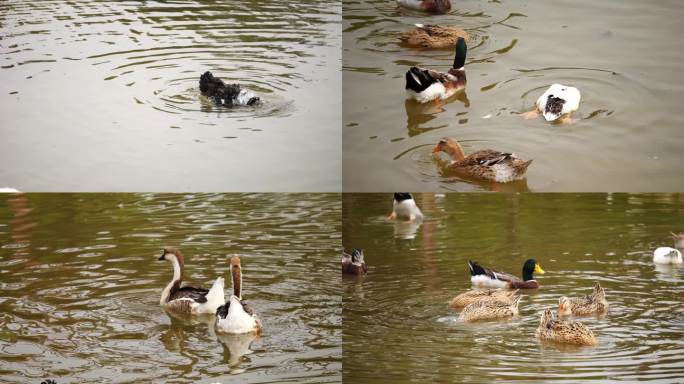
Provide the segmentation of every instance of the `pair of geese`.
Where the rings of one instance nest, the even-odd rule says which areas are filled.
[[[158,260],[166,260],[172,263],[173,269],[173,277],[171,281],[162,292],[159,304],[166,309],[175,313],[196,315],[203,314],[216,314],[215,328],[217,332],[231,334],[260,333],[262,328],[261,322],[252,308],[242,300],[242,278],[240,257],[235,256],[230,259],[230,268],[233,292],[227,302],[224,296],[224,277],[217,278],[209,290],[205,289],[186,286],[181,287],[183,276],[184,258],[179,249],[166,246]]]

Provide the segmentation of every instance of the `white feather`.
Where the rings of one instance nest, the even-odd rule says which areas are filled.
[[[417,10],[423,10],[423,0],[397,0],[397,4],[404,7]]]
[[[478,287],[501,288],[507,288],[507,282],[501,280],[493,279],[486,275],[477,275],[471,277],[471,282],[473,286]]]
[[[504,164],[496,164],[492,167],[495,172],[495,181],[501,183],[506,183],[515,180],[513,169],[509,166]]]
[[[393,205],[393,209],[395,213],[397,218],[407,220],[413,220],[417,219],[419,220],[423,218],[423,216],[421,211],[413,199],[409,199],[399,202],[394,199]]]
[[[551,85],[538,99],[536,103],[537,108],[541,111],[544,117],[548,122],[556,119],[563,115],[574,111],[578,109],[581,98],[580,91],[576,88],[555,83]],[[544,113],[549,95],[563,99],[565,102],[560,114]]]
[[[653,253],[653,262],[657,264],[681,264],[683,261],[682,255],[680,251],[674,248],[668,247],[658,247]]]
[[[230,300],[230,304],[227,316],[225,318],[217,317],[216,322],[216,331],[219,332],[235,334],[240,334],[254,332],[257,330],[257,320],[251,315],[244,311],[244,309],[239,299],[235,296],[231,295]]]
[[[241,105],[247,105],[250,99],[251,99],[258,96],[254,93],[250,91],[245,89],[241,89],[237,97],[236,98],[236,104]]]
[[[421,103],[426,103],[433,100],[438,99],[446,99],[446,89],[443,84],[439,82],[435,82],[426,89],[421,92],[417,93],[414,91],[407,88],[406,93],[408,99],[413,99]]]

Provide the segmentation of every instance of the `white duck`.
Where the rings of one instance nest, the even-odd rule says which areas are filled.
[[[242,301],[241,295],[242,279],[240,258],[235,256],[230,259],[231,265],[231,276],[233,289],[233,293],[230,297],[228,302],[221,306],[216,311],[216,319],[215,328],[218,333],[238,334],[251,333],[260,334],[262,326],[260,321],[252,308]]]
[[[210,313],[215,313],[218,307],[224,303],[224,280],[221,276],[215,280],[210,290],[185,286],[181,288],[184,264],[184,258],[181,252],[177,248],[169,247],[165,247],[162,254],[158,260],[167,260],[172,263],[174,272],[172,280],[164,289],[161,295],[160,301],[160,305],[174,312],[193,314]]]
[[[682,255],[680,251],[674,248],[668,247],[658,247],[653,253],[653,262],[656,264],[681,264],[683,261]]]
[[[560,122],[571,122],[569,114],[578,109],[581,97],[580,91],[577,88],[555,83],[551,85],[538,99],[535,105],[537,109],[523,114],[524,119],[535,118],[541,113],[547,121],[553,121],[563,117]]]
[[[397,219],[407,221],[423,220],[423,215],[416,203],[411,194],[407,192],[401,193],[394,193],[393,204],[393,211],[388,218],[391,220]]]

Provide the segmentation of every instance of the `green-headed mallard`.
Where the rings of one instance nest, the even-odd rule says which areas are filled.
[[[387,219],[394,220],[394,219],[408,221],[422,220],[423,215],[412,196],[411,193],[405,192],[403,193],[394,193],[393,204],[393,210]]]
[[[564,117],[560,122],[570,122],[569,114],[578,109],[581,97],[579,90],[576,88],[559,84],[552,84],[538,99],[534,110],[523,114],[523,118],[535,118],[541,113],[547,121],[553,121],[558,119]]]
[[[599,344],[592,331],[586,326],[580,322],[556,319],[554,315],[550,309],[546,309],[542,314],[539,325],[534,335],[541,340],[569,344],[593,346]]]
[[[465,88],[466,78],[464,67],[467,49],[466,42],[462,37],[457,37],[455,45],[455,56],[452,68],[446,73],[425,69],[418,67],[412,67],[405,73],[405,87],[407,99],[412,99],[424,103],[435,100],[437,102],[448,99],[454,95],[459,91]]]
[[[451,5],[450,0],[397,0],[398,5],[406,8],[433,13],[442,14],[447,13],[451,9]]]
[[[508,273],[500,272],[480,266],[477,262],[468,261],[471,277],[471,282],[473,286],[478,287],[507,288],[508,289],[535,289],[539,287],[539,283],[534,278],[533,273],[543,274],[544,270],[540,266],[534,259],[529,259],[525,261],[522,270],[523,276],[522,280]]]
[[[462,37],[467,43],[471,40],[467,32],[457,27],[433,25],[415,24],[415,28],[405,32],[400,36],[400,40],[405,46],[418,48],[435,49],[444,49],[453,47],[457,38]]]
[[[458,295],[451,300],[449,306],[453,308],[460,308],[468,306],[468,305],[477,301],[490,301],[511,302],[516,295],[518,294],[519,290],[482,289],[472,289]]]
[[[522,295],[517,295],[511,301],[482,300],[471,303],[464,308],[459,316],[460,321],[469,322],[481,320],[490,320],[510,318],[518,314],[518,305]]]
[[[605,292],[598,281],[591,294],[586,296],[575,298],[569,298],[564,296],[559,299],[558,315],[587,315],[595,313],[603,314],[608,310],[608,303],[605,297]]]
[[[478,151],[470,155],[466,156],[458,141],[452,138],[444,138],[433,148],[432,153],[435,154],[442,152],[447,153],[451,158],[450,168],[461,174],[479,179],[501,183],[505,183],[525,178],[526,171],[533,160],[526,160],[519,159],[514,153],[508,153],[487,149]]]

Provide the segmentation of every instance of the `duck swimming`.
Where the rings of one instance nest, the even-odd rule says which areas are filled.
[[[241,292],[242,294],[242,279],[240,258],[235,256],[230,259],[231,267],[231,277],[233,290],[233,294],[230,296],[229,301],[219,307],[216,311],[216,321],[215,326],[216,332],[222,333],[235,334],[253,333],[258,334],[261,332],[262,326],[260,321],[251,307],[242,301]]]
[[[400,40],[405,46],[417,48],[436,49],[444,49],[453,47],[454,42],[460,37],[467,42],[471,39],[467,32],[457,27],[433,25],[415,24],[415,28],[403,33],[400,37]]]
[[[653,253],[653,262],[656,264],[680,264],[683,262],[682,253],[677,249],[669,247],[658,247]]]
[[[225,301],[223,289],[224,289],[224,279],[221,277],[217,278],[210,290],[185,286],[181,288],[184,264],[184,258],[181,252],[176,248],[166,246],[158,260],[167,260],[172,263],[174,272],[172,280],[164,289],[161,295],[160,301],[160,305],[174,312],[193,314],[210,313],[214,313],[219,306]]]
[[[581,97],[579,90],[576,88],[559,84],[553,84],[539,97],[535,105],[535,110],[522,114],[523,117],[527,119],[535,118],[541,113],[547,121],[553,121],[563,117],[560,121],[563,123],[571,122],[569,114],[578,109]]]
[[[559,304],[557,313],[561,316],[573,314],[574,315],[588,315],[594,313],[605,313],[608,309],[608,303],[605,297],[605,292],[598,281],[596,284],[591,294],[583,297],[575,298],[569,298],[564,296],[559,299]]]
[[[397,5],[410,9],[422,11],[439,14],[443,14],[448,12],[451,8],[450,0],[397,0]]]
[[[393,204],[393,210],[387,219],[392,220],[396,219],[398,220],[409,221],[422,220],[423,215],[412,196],[411,193],[405,192],[403,193],[394,193]]]
[[[518,314],[518,305],[522,295],[517,295],[509,301],[487,300],[482,300],[471,303],[465,307],[459,316],[460,321],[469,322],[483,320],[490,320],[510,318]]]
[[[461,308],[478,301],[497,301],[506,303],[510,303],[519,292],[519,290],[482,289],[473,289],[462,293],[453,298],[450,303],[449,306],[453,308]]]
[[[458,141],[452,138],[444,138],[437,143],[432,151],[433,155],[442,152],[447,153],[451,158],[450,168],[461,174],[479,179],[501,183],[505,183],[525,178],[527,169],[533,160],[522,160],[512,153],[506,153],[488,149],[478,151],[466,156]]]
[[[364,260],[363,250],[358,249],[354,248],[350,254],[343,251],[342,260],[342,273],[344,274],[361,275],[367,273],[368,268]]]
[[[462,37],[457,37],[455,44],[455,56],[452,68],[446,73],[425,69],[418,67],[412,67],[406,72],[405,77],[406,82],[405,87],[407,99],[412,99],[422,103],[433,101],[439,102],[448,99],[464,88],[466,84],[466,77],[464,67],[467,49],[466,42]]]
[[[599,344],[591,329],[579,322],[564,320],[560,320],[556,319],[550,309],[546,309],[541,316],[539,325],[535,333],[536,337],[541,340],[562,343],[580,345],[593,346]]]
[[[201,93],[206,96],[212,98],[217,105],[226,107],[241,106],[252,106],[260,103],[260,98],[250,91],[242,88],[239,84],[226,84],[221,79],[214,77],[212,73],[208,71],[201,75],[199,83]]]
[[[534,259],[527,259],[523,266],[523,278],[522,280],[510,274],[502,272],[498,272],[481,266],[476,262],[468,261],[469,267],[471,274],[471,282],[473,286],[478,287],[506,288],[511,289],[535,289],[539,287],[539,283],[534,278],[533,273],[545,274],[544,271]]]

